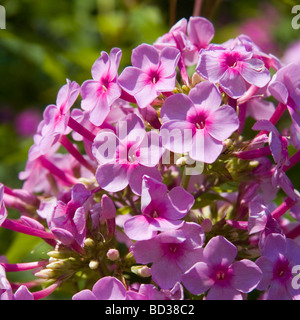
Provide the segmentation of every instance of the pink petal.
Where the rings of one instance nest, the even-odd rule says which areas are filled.
[[[116,154],[117,148],[119,145],[119,140],[115,134],[115,133],[111,131],[107,131],[103,130],[98,133],[94,140],[93,146],[92,147],[92,151],[95,158],[97,159],[98,163],[102,164],[110,162],[116,160]]]
[[[204,110],[213,111],[217,109],[220,105],[222,101],[221,93],[218,89],[214,84],[207,81],[197,84],[189,93],[189,97],[192,101],[194,105],[198,105],[204,108]]]
[[[136,166],[132,166],[129,171],[128,173],[129,179],[129,184],[131,188],[131,189],[135,194],[140,195],[142,191],[142,180],[144,175],[147,175],[159,181],[163,180],[162,179],[160,172],[156,167],[147,167],[142,165],[138,165]]]
[[[163,78],[172,77],[172,78],[176,76],[176,69],[180,56],[180,52],[178,49],[171,47],[166,47],[161,51],[160,56],[160,65],[158,71],[161,77]]]
[[[100,56],[94,63],[91,70],[91,73],[94,80],[99,81],[102,79],[100,78],[105,78],[109,72],[110,64],[109,54],[104,51],[102,51]]]
[[[168,196],[172,204],[177,210],[183,214],[187,214],[192,207],[194,203],[194,197],[182,187],[173,187],[168,194]]]
[[[244,79],[243,78],[237,70],[232,68],[228,68],[220,80],[219,83],[222,88],[230,97],[234,98],[238,98],[242,96],[247,90],[246,84]]]
[[[244,293],[247,293],[253,290],[257,286],[260,281],[262,277],[262,272],[258,266],[253,262],[247,259],[242,259],[244,260],[237,261],[233,263],[232,267],[233,273],[233,277],[231,281],[231,285],[236,289]]]
[[[207,297],[207,300],[243,300],[242,296],[239,291],[229,286],[225,286],[215,285],[209,290]]]
[[[222,77],[226,71],[228,67],[222,65],[219,60],[219,57],[220,53],[218,52],[211,52],[202,51],[200,54],[199,58],[199,62],[196,69],[199,74],[213,83],[217,83]]]
[[[175,284],[181,280],[181,277],[183,273],[182,271],[173,260],[169,261],[165,258],[154,262],[151,268],[152,279],[163,289],[171,289]]]
[[[121,165],[113,163],[106,163],[104,164],[99,166],[96,172],[96,178],[98,183],[100,187],[107,191],[112,192],[117,192],[122,190],[125,189],[128,184],[128,172],[127,174],[128,169],[126,165]]]
[[[143,213],[147,213],[147,209],[150,208],[152,209],[152,202],[154,202],[158,204],[161,203],[166,196],[168,190],[166,185],[163,183],[146,175],[143,176],[142,186],[141,205],[141,209]]]
[[[187,27],[187,31],[190,41],[197,46],[197,48],[201,49],[202,48],[206,48],[214,36],[215,31],[214,28],[213,24],[208,20],[202,17],[190,17],[189,22]]]
[[[214,236],[208,243],[204,249],[204,256],[205,260],[209,262],[210,265],[214,266],[218,266],[220,265],[225,266],[229,266],[234,260],[237,254],[237,248],[230,242],[225,238],[222,236]]]
[[[145,135],[145,136],[139,147],[140,153],[138,160],[142,165],[152,167],[158,164],[164,150],[165,149],[161,147],[160,137],[157,132],[151,131]]]
[[[163,147],[171,151],[178,153],[182,153],[190,151],[192,147],[194,130],[194,126],[191,122],[175,120],[173,121],[168,121],[162,125],[160,132],[162,144]]]
[[[73,294],[72,300],[97,300],[96,296],[94,294],[91,290],[90,290],[87,289],[83,290],[79,292],[74,295]]]
[[[122,282],[114,277],[107,276],[107,277],[102,278],[96,282],[96,283],[93,287],[93,292],[98,300],[125,300],[126,290]]]
[[[241,75],[247,82],[256,86],[260,88],[266,86],[271,79],[269,71],[264,67],[263,62],[257,59],[252,59],[245,62],[238,62],[239,71]]]
[[[160,260],[163,254],[163,252],[159,243],[154,239],[138,241],[133,244],[132,249],[133,254],[135,259],[137,263],[144,264],[152,263],[154,261]]]
[[[130,142],[134,142],[138,147],[142,142],[146,133],[145,130],[144,122],[143,121],[138,115],[134,114],[129,114],[127,117],[117,123],[117,133],[118,137],[122,142],[125,145]]]
[[[271,81],[268,87],[268,89],[272,96],[273,96],[280,102],[287,104],[288,97],[289,95],[288,91],[286,87],[282,82],[278,81],[274,80],[276,81]]]
[[[159,61],[159,57],[158,50],[156,49],[152,46],[148,44],[141,44],[132,51],[131,61],[133,66],[143,70],[144,71],[146,71],[154,67],[158,67]]]
[[[127,220],[124,224],[124,229],[125,233],[130,239],[139,241],[142,240],[147,240],[153,238],[156,234],[158,232],[153,231],[150,227],[150,222],[148,218],[143,215],[139,215],[131,218]]]
[[[206,163],[213,163],[218,157],[221,153],[223,149],[223,143],[215,139],[211,136],[209,134],[206,130],[198,130],[195,135],[194,134],[192,148],[189,154],[191,158],[197,161],[203,162]]]
[[[184,94],[177,94],[171,96],[166,99],[161,109],[161,114],[162,122],[164,123],[171,120],[179,120],[181,121],[186,120],[187,114],[191,109],[195,109],[193,103],[189,97]]]
[[[235,110],[231,106],[223,105],[217,109],[211,114],[207,117],[205,124],[206,129],[212,137],[220,141],[223,141],[230,137],[233,132],[239,128],[239,120]]]
[[[191,268],[182,276],[182,282],[183,284],[192,294],[197,295],[201,294],[205,292],[211,288],[214,284],[214,279],[210,276],[211,272],[210,268],[206,263],[202,262],[198,262]]]

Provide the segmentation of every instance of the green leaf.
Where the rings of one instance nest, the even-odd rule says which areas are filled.
[[[205,193],[196,199],[192,209],[199,209],[209,205],[215,202],[216,201],[223,201],[230,202],[225,198],[223,197],[218,194],[210,193]]]
[[[17,233],[13,242],[10,246],[8,250],[5,254],[6,258],[8,259],[9,263],[17,263],[22,261],[39,243],[43,243],[44,242],[40,238],[27,235],[20,233]]]

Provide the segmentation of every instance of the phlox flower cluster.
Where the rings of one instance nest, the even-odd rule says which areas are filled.
[[[131,65],[119,70],[122,54],[121,48],[112,48],[110,53],[102,52],[91,68],[91,78],[81,84],[67,79],[57,94],[56,103],[46,107],[29,151],[27,165],[18,177],[24,182],[22,189],[13,189],[0,182],[0,227],[40,238],[47,249],[43,260],[11,264],[4,256],[0,256],[0,299],[17,300],[40,299],[66,287],[73,300],[244,300],[249,299],[300,300],[300,214],[299,194],[289,177],[289,172],[300,161],[300,65],[296,63],[285,64],[272,54],[263,52],[249,37],[242,35],[220,44],[213,43],[214,27],[206,18],[193,17],[179,21],[153,44],[141,44],[132,50]],[[34,276],[30,282],[18,283],[10,282],[9,272],[30,271]],[[20,218],[11,218],[11,209],[18,210]],[[277,125],[283,117],[285,128]]]

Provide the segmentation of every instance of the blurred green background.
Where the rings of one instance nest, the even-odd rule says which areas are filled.
[[[0,30],[0,66],[1,70],[0,85],[0,181],[15,189],[23,186],[18,179],[18,172],[24,169],[28,151],[32,143],[32,135],[45,107],[55,101],[58,90],[66,82],[66,78],[77,81],[80,85],[83,81],[91,78],[90,71],[93,62],[98,58],[101,51],[110,51],[112,47],[120,47],[123,52],[120,71],[130,63],[131,50],[143,42],[151,44],[160,36],[167,32],[174,23],[184,17],[189,18],[193,13],[195,0],[150,0],[146,1],[134,0],[57,0],[47,1],[25,0],[4,0],[0,3],[6,8],[6,30]],[[291,26],[292,15],[291,9],[298,1],[288,0],[284,1],[280,0],[267,1],[259,0],[244,1],[230,0],[203,0],[201,15],[211,20],[215,27],[216,33],[213,43],[221,43],[242,33],[248,34],[264,50],[282,58],[287,48],[300,38],[300,30],[294,30]],[[16,235],[6,230],[0,229],[0,255],[5,254],[11,263],[19,261],[29,261],[36,257],[43,257],[44,245],[37,239],[22,235]],[[295,170],[291,175],[293,181],[300,187]]]

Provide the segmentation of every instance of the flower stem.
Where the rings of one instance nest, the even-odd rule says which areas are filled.
[[[293,206],[295,205],[297,201],[290,198],[287,198],[283,203],[274,210],[271,214],[274,219],[278,219],[280,217],[286,212]]]
[[[293,239],[297,238],[300,234],[300,225],[298,225],[298,226],[291,230],[287,233],[286,232],[286,237],[292,239]]]
[[[2,223],[1,227],[14,231],[22,233],[33,236],[42,238],[43,239],[50,239],[54,240],[56,238],[55,237],[52,233],[30,227],[23,224],[15,220],[7,219]]]
[[[95,137],[95,135],[79,123],[74,119],[71,117],[70,117],[68,122],[68,126],[75,131],[81,135],[85,138],[92,142],[94,141]]]
[[[226,223],[231,226],[235,228],[243,230],[247,230],[248,228],[248,222],[246,221],[236,221],[228,219],[227,221],[226,219]]]
[[[14,264],[0,263],[4,268],[6,272],[14,272],[25,271],[34,269],[45,266],[50,262],[47,260],[43,260],[41,261],[32,262],[26,263],[20,263]]]
[[[63,171],[57,167],[50,161],[43,156],[42,155],[39,159],[42,166],[47,169],[50,173],[57,177],[61,179],[65,184],[70,185],[78,183],[78,180],[74,177],[67,174]]]
[[[298,150],[294,155],[290,157],[289,161],[289,165],[283,167],[283,171],[285,172],[291,168],[295,165],[300,162],[300,150]]]
[[[61,136],[60,140],[59,140],[62,145],[78,162],[85,167],[94,174],[95,174],[95,170],[93,167],[82,155],[73,145],[69,139],[65,136]]]
[[[195,0],[194,5],[193,12],[193,16],[200,16],[201,14],[201,9],[203,0]]]
[[[273,124],[275,125],[279,120],[283,114],[287,107],[285,104],[279,103],[277,107],[274,112],[269,121]],[[256,137],[257,137],[264,134],[268,134],[268,131],[264,130],[263,130],[259,132]]]
[[[61,281],[58,281],[48,287],[39,291],[33,292],[32,294],[34,298],[34,300],[38,300],[44,298],[48,296],[52,293],[58,288],[61,283]]]

